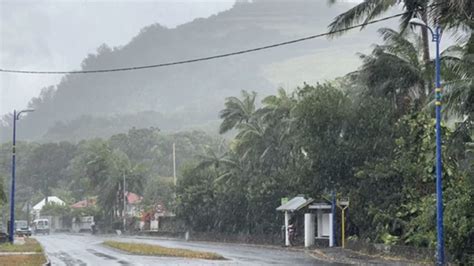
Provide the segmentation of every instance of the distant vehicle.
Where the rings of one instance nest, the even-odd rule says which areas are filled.
[[[15,223],[15,234],[19,236],[31,236],[32,232],[31,229],[28,224],[27,221],[23,220],[16,220]]]
[[[37,219],[33,221],[33,230],[34,234],[41,234],[39,233],[45,234],[49,234],[50,232],[49,222],[48,219]]]

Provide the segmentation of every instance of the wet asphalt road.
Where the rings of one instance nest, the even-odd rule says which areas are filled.
[[[234,244],[199,242],[189,242],[177,240],[168,240],[156,238],[125,236],[120,237],[116,236],[94,236],[86,234],[81,235],[77,234],[53,234],[45,236],[35,236],[43,246],[53,266],[54,265],[97,265],[101,266],[114,265],[329,265],[322,261],[318,260],[308,252],[300,251],[287,251],[282,249],[268,248],[244,245]],[[175,248],[184,248],[193,250],[214,252],[223,256],[228,260],[222,261],[216,261],[193,259],[131,255],[106,247],[101,244],[105,240],[114,240],[154,244]]]

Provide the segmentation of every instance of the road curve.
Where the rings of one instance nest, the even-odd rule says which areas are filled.
[[[175,240],[169,240],[146,237],[140,237],[128,236],[124,237],[112,236],[94,236],[86,234],[81,235],[77,234],[53,234],[45,236],[35,236],[43,246],[53,266],[54,265],[97,265],[101,266],[116,265],[219,265],[328,265],[328,263],[318,260],[307,253],[303,252],[297,252],[278,249],[259,247],[235,244],[199,242],[190,242]],[[222,261],[218,261],[164,257],[131,255],[111,248],[105,247],[101,243],[106,240],[113,240],[154,244],[175,248],[184,248],[193,250],[214,252],[223,256],[228,260]]]

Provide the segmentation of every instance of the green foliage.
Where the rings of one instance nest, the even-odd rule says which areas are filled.
[[[3,176],[0,176],[0,204],[5,202],[7,201],[7,197],[5,191],[4,179]]]
[[[41,209],[41,214],[45,216],[67,216],[71,214],[71,208],[67,205],[57,204],[52,202],[47,204]]]
[[[17,146],[17,191],[16,195],[17,215],[24,216],[25,212],[22,208],[28,202],[34,205],[46,196],[57,196],[66,202],[68,206],[85,198],[96,197],[98,206],[89,210],[83,208],[79,210],[74,209],[72,215],[76,217],[87,215],[100,216],[107,220],[114,220],[123,207],[123,183],[124,177],[126,182],[125,190],[144,196],[144,203],[152,205],[162,201],[171,211],[174,204],[174,186],[172,182],[172,144],[176,144],[176,161],[178,169],[187,161],[191,160],[208,148],[216,147],[221,141],[200,131],[182,132],[171,134],[164,134],[155,128],[136,129],[132,127],[127,133],[114,135],[109,140],[97,139],[82,141],[76,144],[65,142],[43,144],[19,142]],[[0,146],[0,176],[7,176],[10,172],[11,159],[10,154],[11,144],[7,143]],[[61,207],[47,206],[46,213],[57,213]]]
[[[438,19],[445,29],[468,29],[459,33],[460,41],[443,52],[442,66],[445,109],[442,130],[442,145],[446,248],[457,263],[472,264],[474,256],[474,191],[473,148],[473,70],[474,38],[472,34],[472,1],[447,1],[447,5],[435,5],[430,13],[425,6],[440,1],[383,1],[365,0],[336,18],[330,28],[334,30],[363,21],[369,21],[401,3],[406,12],[401,18],[401,31],[379,29],[383,42],[367,55],[362,55],[362,66],[356,71],[333,82],[311,86],[307,84],[291,93],[281,89],[276,94],[265,97],[259,106],[255,92],[242,91],[241,97],[227,97],[219,116],[222,120],[219,133],[236,132],[228,143],[198,131],[163,134],[158,128],[132,128],[126,133],[116,134],[107,139],[93,139],[77,143],[18,143],[18,197],[21,202],[55,194],[71,202],[96,195],[98,206],[72,211],[60,206],[45,206],[45,213],[69,213],[76,217],[84,215],[102,216],[111,224],[118,219],[122,210],[125,189],[146,197],[142,205],[151,206],[159,202],[174,210],[195,231],[262,234],[279,234],[282,218],[275,210],[281,198],[301,194],[322,200],[329,191],[335,190],[351,200],[348,233],[360,238],[391,245],[400,244],[434,248],[436,243],[435,206],[435,127],[430,100],[433,66],[429,53],[427,29],[422,30],[421,39],[406,30],[410,18],[415,14],[427,21]],[[43,91],[41,97],[32,101],[32,107],[54,106],[49,109],[38,108],[38,115],[45,116],[58,105],[64,105],[77,114],[83,109],[83,104],[69,101],[80,96],[74,88],[86,88],[80,95],[88,95],[88,89],[96,99],[105,99],[111,88],[120,96],[117,101],[92,101],[90,112],[104,109],[111,113],[123,108],[137,110],[141,103],[161,103],[161,95],[144,93],[146,101],[132,101],[128,92],[130,84],[144,88],[142,92],[157,91],[153,82],[142,83],[142,76],[131,76],[120,86],[105,86],[115,83],[100,76],[87,83],[110,88],[103,90],[81,85],[81,81],[66,76],[56,90],[52,88]],[[60,139],[77,128],[99,130],[101,136],[111,136],[110,132],[128,127],[137,121],[136,115],[115,117],[123,121],[120,125],[114,124],[114,118],[95,118],[84,116],[73,122],[57,125],[47,136]],[[182,75],[204,83],[203,88],[223,88],[223,84],[209,84],[208,76],[218,72],[193,68],[184,68]],[[102,46],[96,55],[89,56],[83,63],[84,68],[99,68],[117,50]],[[176,97],[163,106],[172,110],[181,108],[183,84],[173,79],[172,83],[159,83],[168,92],[176,92]],[[152,26],[144,30],[126,49],[143,46],[149,32],[167,34],[167,30],[159,26]],[[10,169],[9,144],[0,146],[0,176],[8,176]],[[236,83],[233,70],[222,76],[229,90],[248,85],[266,87],[266,82]],[[172,144],[177,146],[178,182],[176,188],[172,182]],[[214,104],[222,98],[200,88],[186,97],[190,99],[203,95]],[[137,114],[146,121],[161,121],[167,119],[153,112]],[[449,128],[448,118],[462,120]],[[190,124],[194,118],[179,117]],[[79,139],[84,133],[79,133],[72,138]],[[256,72],[253,67],[244,71]],[[53,121],[48,120],[43,124],[50,125]],[[255,33],[267,33],[265,29]]]
[[[144,200],[143,204],[152,206],[158,203],[162,203],[166,207],[169,209],[172,209],[174,201],[173,202],[174,192],[175,187],[173,183],[173,178],[167,178],[155,176],[149,178],[144,189]]]
[[[194,230],[257,233],[277,233],[282,219],[275,210],[281,197],[302,194],[315,198],[320,198],[333,188],[351,198],[350,232],[363,238],[388,244],[405,244],[433,248],[435,243],[435,151],[434,120],[430,115],[415,108],[409,108],[400,113],[398,106],[394,105],[390,94],[382,95],[362,89],[361,93],[346,92],[338,87],[341,83],[312,86],[306,85],[290,95],[280,89],[278,95],[265,98],[260,108],[250,107],[251,116],[225,124],[238,131],[227,149],[208,150],[198,158],[198,162],[187,167],[177,188],[177,212]],[[452,214],[454,218],[445,217],[446,231],[451,233],[451,239],[447,241],[447,249],[458,261],[466,261],[466,256],[457,249],[468,250],[474,246],[468,241],[472,235],[471,213],[455,210],[472,203],[472,187],[465,186],[467,169],[461,161],[469,160],[463,154],[470,135],[455,133],[443,125],[442,129],[443,147],[443,176],[445,193],[446,213]],[[233,102],[245,102],[249,95],[243,95],[243,100],[228,98]]]
[[[74,217],[78,219],[81,217],[88,216],[94,216],[94,219],[97,221],[101,220],[102,213],[98,206],[87,206],[89,207],[79,208],[72,208],[71,211],[71,217]]]

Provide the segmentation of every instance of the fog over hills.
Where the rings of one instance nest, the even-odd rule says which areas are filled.
[[[378,39],[375,29],[385,25],[382,23],[362,31],[355,31],[333,40],[323,38],[249,54],[203,62],[137,71],[81,75],[65,75],[57,85],[44,88],[40,96],[31,100],[29,105],[36,110],[21,121],[20,138],[43,141],[78,140],[85,138],[104,137],[136,127],[157,127],[164,131],[174,131],[192,128],[198,128],[217,133],[218,111],[222,109],[224,97],[239,95],[241,89],[258,91],[260,97],[275,92],[278,87],[292,89],[305,81],[309,83],[331,79],[357,69],[359,62],[355,52],[366,52]],[[273,1],[256,0],[250,3],[240,1],[231,9],[205,19],[198,19],[171,29],[156,24],[145,27],[127,44],[121,47],[110,47],[106,44],[99,47],[97,53],[88,55],[81,64],[83,70],[89,70],[144,65],[176,61],[247,49],[328,31],[327,26],[335,16],[348,9],[352,4],[346,3],[328,6],[326,1],[303,0],[285,1]],[[10,138],[9,124],[11,119],[5,115],[0,135],[2,142]]]

